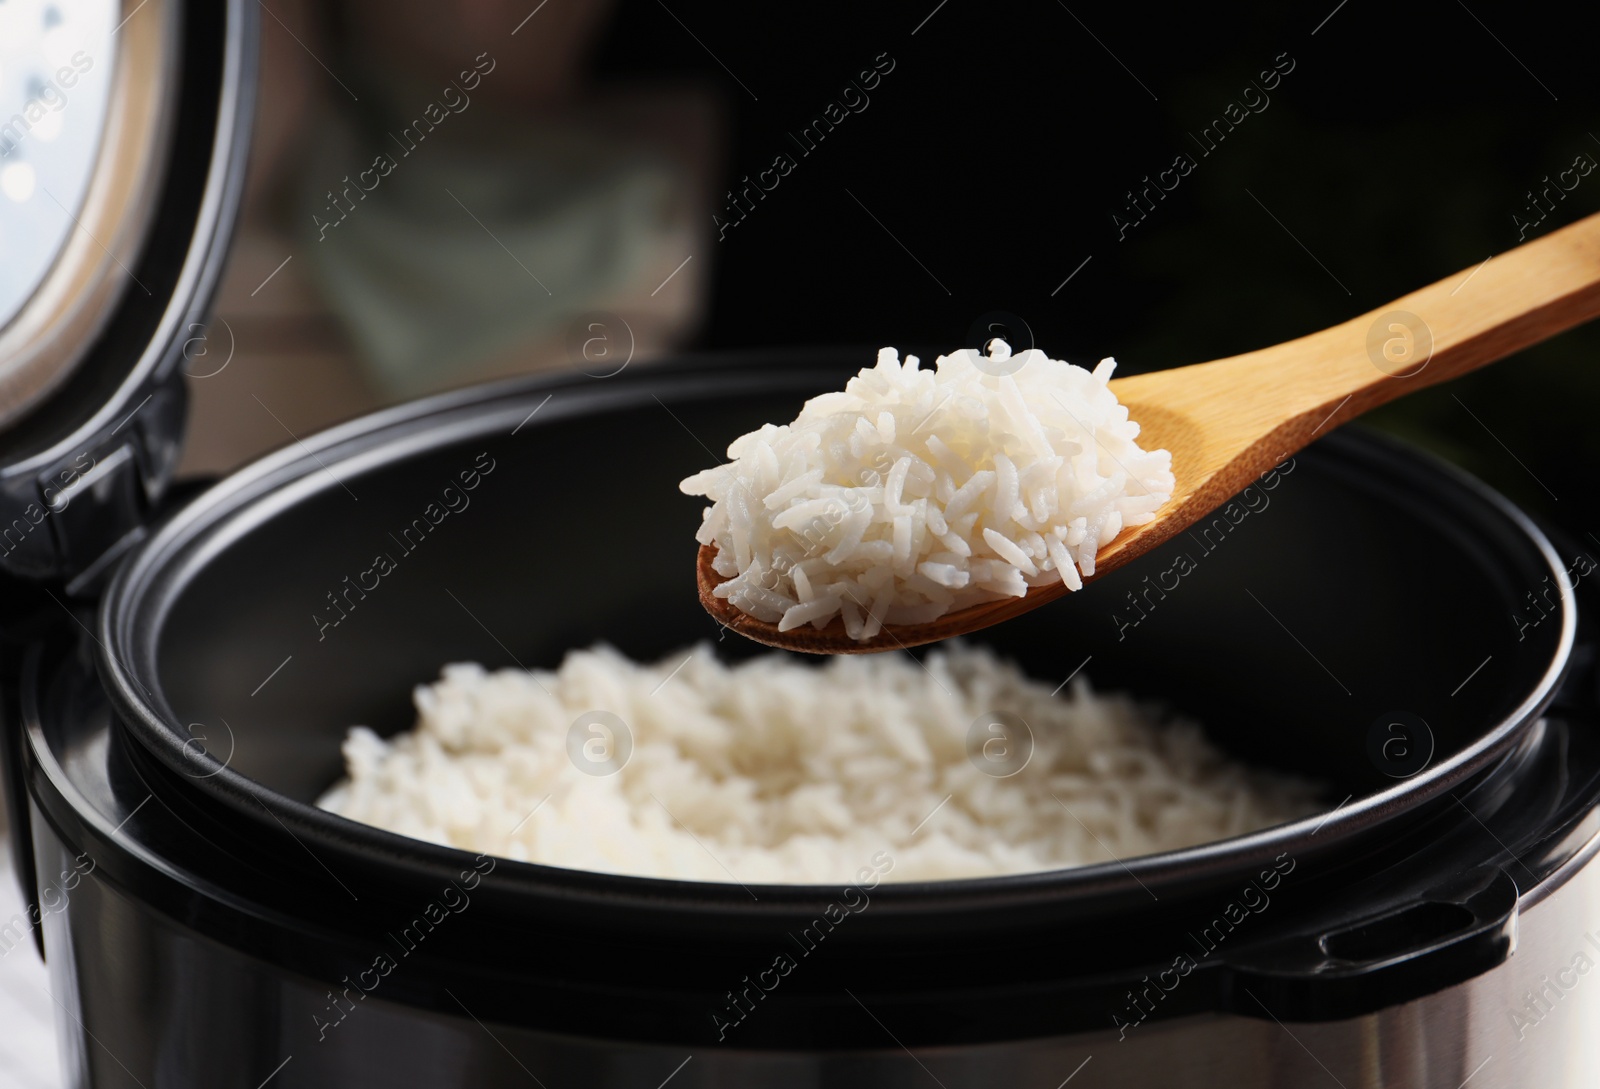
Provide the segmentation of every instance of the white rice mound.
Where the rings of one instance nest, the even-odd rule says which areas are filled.
[[[715,882],[813,884],[849,882],[881,850],[893,857],[891,881],[934,880],[1041,871],[1171,850],[1255,830],[1309,814],[1317,808],[1310,783],[1245,768],[1213,747],[1193,722],[1169,719],[1123,695],[1095,693],[1081,677],[1060,696],[985,650],[956,645],[929,653],[924,666],[903,655],[844,656],[814,667],[777,653],[729,667],[705,644],[652,665],[636,664],[605,645],[569,654],[557,672],[488,671],[475,664],[449,665],[438,682],[416,688],[416,729],[386,741],[365,727],[352,728],[343,749],[349,776],[318,803],[348,818],[469,851],[581,870]],[[599,708],[619,716],[632,736],[632,756],[611,775],[587,775],[568,757],[568,733],[577,718]],[[1019,772],[1001,779],[969,760],[969,730],[980,716],[1020,715],[1033,735],[1033,756]]]
[[[1058,580],[1074,591],[1094,572],[1095,554],[1124,528],[1150,522],[1175,487],[1169,451],[1140,449],[1139,427],[1107,386],[1116,361],[1105,358],[1092,372],[1031,349],[1012,358],[1009,346],[996,339],[986,359],[970,348],[939,357],[932,372],[887,347],[841,391],[812,398],[790,425],[766,425],[735,440],[726,450],[730,461],[683,480],[682,491],[711,499],[696,540],[718,548],[714,569],[726,579],[714,592],[742,611],[786,631],[809,623],[820,629],[840,615],[850,639],[871,640],[884,625],[925,623],[967,606],[1025,594],[1028,588]]]

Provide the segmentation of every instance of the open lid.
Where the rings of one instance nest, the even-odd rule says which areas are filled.
[[[186,401],[180,364],[187,344],[204,335],[204,318],[220,272],[242,185],[255,66],[257,11],[243,0],[5,0],[0,3],[0,578],[64,584],[70,594],[90,586],[142,535],[144,521],[169,482],[178,455]]]

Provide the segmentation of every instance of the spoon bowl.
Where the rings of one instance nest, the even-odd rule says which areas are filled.
[[[1472,371],[1600,315],[1600,214],[1592,216],[1328,329],[1284,343],[1216,361],[1114,379],[1109,386],[1140,426],[1140,446],[1170,450],[1175,481],[1171,498],[1146,524],[1128,527],[1098,552],[1085,582],[1123,566],[1198,522],[1281,460],[1341,424],[1385,402]],[[829,654],[878,652],[905,648],[962,635],[1011,618],[1071,592],[1058,580],[1030,588],[1025,595],[975,605],[921,624],[887,625],[872,639],[851,640],[838,617],[821,629],[806,625],[784,632],[713,595],[722,578],[712,567],[716,546],[701,545],[697,562],[698,591],[702,604],[718,622],[758,642],[792,651]]]

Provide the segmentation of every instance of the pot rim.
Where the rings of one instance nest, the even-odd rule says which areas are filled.
[[[185,727],[162,693],[154,649],[180,576],[295,499],[298,489],[328,487],[310,479],[341,467],[355,471],[378,455],[413,454],[473,435],[490,435],[530,422],[529,405],[551,400],[539,424],[610,407],[631,407],[654,397],[738,394],[740,377],[771,390],[781,374],[792,386],[819,377],[824,364],[866,357],[856,348],[787,350],[759,354],[766,366],[751,366],[753,353],[682,357],[598,384],[584,376],[515,378],[446,392],[369,414],[280,449],[220,480],[172,516],[122,565],[100,605],[96,665],[122,728],[182,783],[258,827],[278,825],[341,854],[437,876],[470,870],[474,854],[369,826],[289,798],[219,762]],[[1359,440],[1346,432],[1331,442],[1378,444],[1411,461],[1418,470],[1446,478],[1525,537],[1563,591],[1556,647],[1538,681],[1511,712],[1453,756],[1374,794],[1295,821],[1182,849],[1109,862],[1022,874],[879,884],[873,893],[884,914],[910,916],[1011,904],[1113,898],[1133,904],[1210,874],[1219,886],[1288,852],[1297,859],[1328,854],[1447,793],[1505,757],[1548,705],[1569,663],[1577,623],[1574,597],[1556,549],[1532,520],[1508,500],[1458,467],[1392,438],[1363,431]],[[744,884],[614,874],[496,858],[496,885],[514,882],[540,899],[569,905],[748,917],[791,913],[832,899],[840,884]]]

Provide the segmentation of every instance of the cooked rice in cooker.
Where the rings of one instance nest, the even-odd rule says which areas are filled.
[[[1094,572],[1095,554],[1124,528],[1150,522],[1175,487],[1168,450],[1143,451],[1136,441],[1140,429],[1107,385],[1116,362],[1108,357],[1090,372],[1030,348],[1014,357],[1004,341],[995,340],[986,357],[969,348],[938,357],[933,371],[887,347],[842,390],[811,398],[791,424],[762,426],[728,446],[729,461],[683,480],[682,491],[711,498],[696,539],[717,548],[713,569],[726,579],[714,592],[744,612],[787,631],[808,623],[820,628],[841,617],[849,638],[873,639],[884,624],[928,623],[950,611],[1026,593],[1029,588],[1058,580],[1074,591]]]
[[[1209,743],[1199,726],[1119,694],[1095,692],[1081,676],[1058,694],[985,649],[956,644],[931,652],[921,664],[907,655],[845,656],[812,665],[779,653],[728,666],[705,644],[646,666],[603,646],[571,652],[555,672],[489,671],[473,663],[446,666],[440,681],[416,688],[417,725],[387,741],[363,726],[352,729],[343,747],[348,776],[318,803],[338,814],[415,838],[509,858],[589,871],[746,884],[847,882],[880,851],[893,859],[890,881],[933,880],[1040,871],[1166,851],[1240,834],[1310,814],[1318,807],[1310,783],[1245,767]]]

